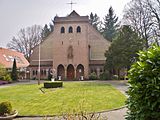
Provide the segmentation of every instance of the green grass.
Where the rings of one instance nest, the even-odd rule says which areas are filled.
[[[5,101],[10,101],[12,104],[14,109],[18,110],[20,115],[59,115],[63,113],[68,113],[72,111],[74,109],[78,110],[82,110],[82,109],[88,112],[93,112],[107,110],[115,108],[119,108],[125,104],[126,97],[121,93],[117,90],[111,86],[107,84],[98,82],[64,82],[64,86],[63,88],[53,89],[43,89],[44,93],[41,92],[39,88],[43,86],[43,85],[38,86],[37,84],[27,85],[20,85],[4,88],[0,88],[0,102]]]

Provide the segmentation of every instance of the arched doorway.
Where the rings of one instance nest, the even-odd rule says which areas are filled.
[[[84,66],[81,64],[80,63],[77,67],[76,72],[76,77],[79,81],[80,80],[80,76],[83,76],[84,78]]]
[[[70,64],[69,66],[68,64],[67,71],[67,80],[73,80],[75,75],[74,72],[74,66]]]
[[[61,80],[64,80],[65,76],[65,72],[64,67],[61,63],[57,68],[57,79],[59,75],[60,77],[61,75]]]

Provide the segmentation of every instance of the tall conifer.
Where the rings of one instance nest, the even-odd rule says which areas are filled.
[[[104,24],[103,33],[104,36],[107,40],[112,41],[114,36],[115,36],[118,25],[117,22],[118,22],[118,18],[114,13],[114,11],[112,7],[110,7],[108,12],[110,12],[105,16],[103,26]]]
[[[17,69],[16,63],[16,59],[14,59],[13,64],[11,75],[11,77],[13,81],[17,81],[18,80]]]

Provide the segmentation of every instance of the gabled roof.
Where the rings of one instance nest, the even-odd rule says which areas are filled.
[[[4,48],[0,48],[0,64],[4,66],[6,68],[12,68],[13,64],[13,60],[16,59],[16,62],[17,68],[23,68],[29,66],[29,63],[26,59],[22,53],[8,49]]]
[[[54,21],[55,25],[57,23],[72,22],[89,22],[89,20],[88,16],[80,16],[74,9],[70,14],[65,17],[61,17],[55,16]]]
[[[70,17],[80,17],[80,15],[74,10],[67,16]]]

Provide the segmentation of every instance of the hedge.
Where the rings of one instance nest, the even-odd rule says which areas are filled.
[[[62,87],[63,86],[63,82],[59,81],[54,81],[56,82],[44,82],[44,88],[53,88]]]

